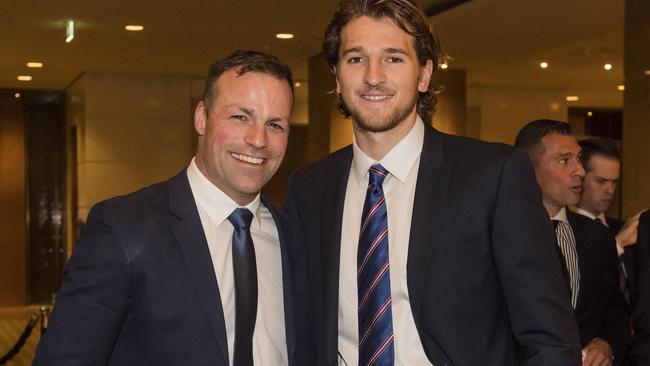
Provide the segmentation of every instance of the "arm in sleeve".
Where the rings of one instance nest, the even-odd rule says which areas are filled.
[[[507,158],[503,165],[494,209],[492,224],[492,238],[495,260],[497,265],[501,283],[506,299],[512,328],[518,346],[518,354],[521,365],[581,365],[580,340],[577,327],[561,272],[560,263],[554,248],[555,242],[552,226],[548,215],[542,204],[540,193],[529,158],[523,151],[516,149]]]
[[[81,239],[74,249],[71,257],[65,267],[62,286],[56,299],[49,325],[37,349],[34,365],[106,365],[127,314],[130,300],[129,256],[115,215],[111,215],[108,203],[101,203],[91,211]]]

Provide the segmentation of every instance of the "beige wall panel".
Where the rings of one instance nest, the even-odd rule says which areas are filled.
[[[517,133],[521,127],[532,120],[545,118],[566,121],[567,115],[567,108],[563,89],[549,89],[493,87],[480,88],[480,98],[481,118],[480,122],[481,130],[480,138],[489,141],[501,142],[512,144]]]
[[[111,162],[117,161],[124,162],[139,162],[145,164],[149,162],[174,162],[180,159],[185,160],[193,155],[190,145],[194,132],[193,125],[188,116],[179,120],[139,118],[140,119],[86,118],[85,137],[86,145],[84,155],[80,157],[80,161],[100,162],[104,161]]]
[[[186,119],[191,109],[191,83],[189,78],[154,76],[143,76],[96,73],[87,73],[86,102],[86,117],[100,118],[104,117],[119,119],[144,117],[144,118]]]

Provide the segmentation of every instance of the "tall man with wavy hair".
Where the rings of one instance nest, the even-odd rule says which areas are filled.
[[[552,225],[543,207],[530,162],[523,152],[502,144],[492,144],[444,134],[429,126],[437,91],[430,79],[443,58],[439,43],[414,0],[342,0],[325,32],[323,50],[336,80],[336,91],[341,112],[353,119],[354,143],[295,173],[289,184],[289,211],[299,220],[306,238],[320,365],[578,365],[580,361],[579,338],[553,246]]]

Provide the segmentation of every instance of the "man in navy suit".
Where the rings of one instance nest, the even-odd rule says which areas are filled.
[[[289,188],[289,211],[300,221],[307,243],[316,328],[319,365],[502,365],[579,365],[580,353],[577,331],[552,243],[551,223],[545,213],[529,159],[523,152],[502,144],[491,144],[442,133],[429,126],[437,89],[430,77],[442,60],[440,48],[421,9],[411,0],[342,0],[326,30],[323,50],[335,77],[340,110],[353,121],[354,143],[293,174]]]
[[[583,351],[583,366],[618,365],[623,359],[630,333],[629,310],[620,291],[614,235],[604,226],[591,219],[568,210],[568,206],[578,204],[585,172],[580,160],[581,149],[571,131],[570,125],[564,122],[543,119],[530,122],[521,129],[517,135],[515,145],[527,151],[533,163],[537,180],[540,187],[544,206],[555,227],[557,256],[560,260],[566,283],[565,291],[570,295],[576,321],[579,329]]]
[[[293,85],[290,70],[274,56],[252,51],[238,51],[211,65],[203,98],[196,107],[194,125],[199,136],[196,155],[187,168],[171,179],[128,195],[101,202],[91,210],[82,236],[66,266],[62,288],[57,297],[49,326],[37,350],[35,365],[236,365],[310,365],[313,347],[308,320],[310,307],[300,238],[288,216],[260,195],[260,191],[281,164],[286,150],[293,99]]]

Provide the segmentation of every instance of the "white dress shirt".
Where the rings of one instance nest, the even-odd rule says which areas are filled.
[[[258,300],[257,315],[253,338],[253,359],[256,366],[288,365],[286,340],[281,255],[278,233],[275,223],[268,209],[262,204],[259,195],[245,207],[254,214],[250,230],[254,245],[257,270],[258,292]],[[229,363],[233,364],[235,327],[235,295],[232,256],[232,240],[233,228],[227,218],[239,205],[209,181],[198,169],[193,159],[186,171],[207,241],[217,281],[224,314],[228,347]]]
[[[421,152],[424,138],[424,125],[419,116],[412,130],[379,162],[389,173],[382,184],[386,201],[388,222],[388,238],[395,358],[395,365],[431,365],[426,356],[417,331],[411,310],[407,285],[407,258],[413,205]],[[355,139],[353,143],[353,160],[348,179],[342,223],[339,284],[338,337],[339,365],[358,366],[358,336],[357,251],[363,206],[368,185],[368,170],[375,162],[358,147]]]

